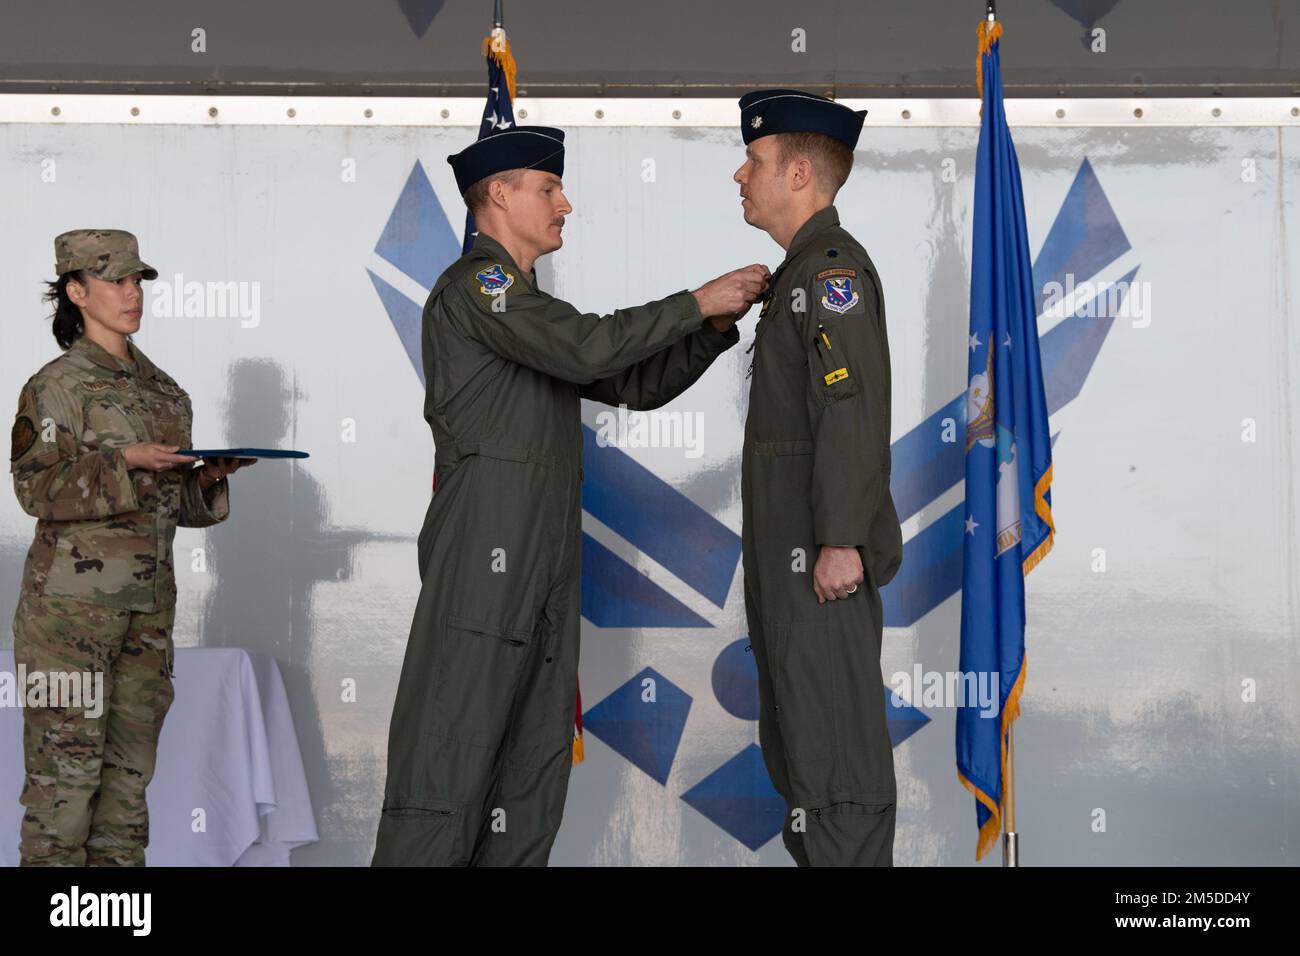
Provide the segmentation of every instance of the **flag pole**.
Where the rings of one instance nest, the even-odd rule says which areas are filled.
[[[1018,835],[1015,828],[1014,752],[1014,723],[1007,730],[1007,751],[1006,780],[1003,781],[1005,793],[1003,805],[1003,867],[1019,867],[1018,842]],[[986,0],[986,18],[989,23],[996,23],[996,0]]]
[[[1007,779],[1004,781],[1005,793],[1003,820],[1004,825],[1003,846],[1003,867],[1019,867],[1018,844],[1018,835],[1015,829],[1014,753],[1014,723],[1008,729]]]

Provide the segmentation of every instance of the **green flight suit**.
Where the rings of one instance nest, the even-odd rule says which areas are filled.
[[[689,291],[608,315],[585,314],[537,289],[534,276],[522,272],[499,243],[480,232],[472,250],[445,271],[430,294],[423,313],[424,413],[435,441],[435,488],[418,541],[419,595],[391,719],[385,795],[372,865],[544,865],[560,825],[570,771],[580,633],[581,397],[638,409],[656,408],[685,391],[740,336],[734,328],[722,335],[704,320]]]
[[[863,248],[841,227],[833,205],[814,214],[795,236],[772,281],[756,330],[742,462],[743,552],[746,610],[759,678],[760,743],[772,782],[789,806],[782,838],[798,865],[892,865],[896,786],[879,665],[883,622],[879,588],[892,579],[902,559],[901,531],[890,493],[890,368],[883,298],[877,273]],[[850,597],[818,604],[812,575],[821,545],[857,546],[866,579]]]

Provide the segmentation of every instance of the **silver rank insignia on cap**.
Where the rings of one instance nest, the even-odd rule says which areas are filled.
[[[761,115],[756,115],[751,121],[751,126],[754,130],[760,128],[763,122],[763,119]]]

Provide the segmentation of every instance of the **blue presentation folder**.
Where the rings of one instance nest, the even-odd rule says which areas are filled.
[[[305,458],[309,457],[307,452],[296,450],[253,448],[229,448],[225,449],[181,449],[176,454],[210,459],[215,458]]]

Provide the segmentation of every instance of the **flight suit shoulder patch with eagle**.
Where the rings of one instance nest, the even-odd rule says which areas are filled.
[[[865,305],[861,294],[857,270],[843,267],[824,269],[817,273],[814,279],[813,293],[823,310],[839,315],[865,314]]]

